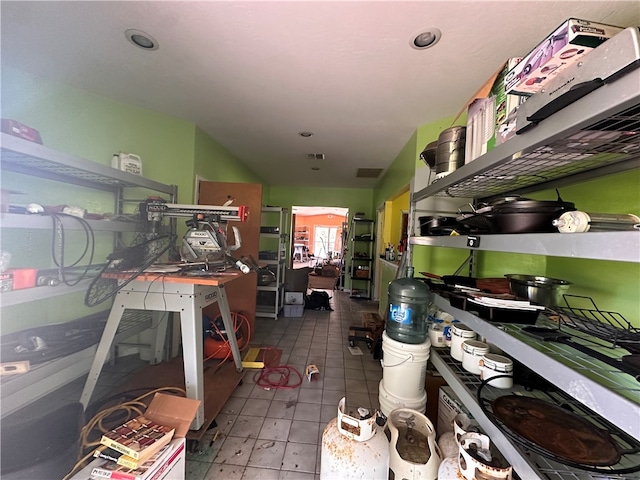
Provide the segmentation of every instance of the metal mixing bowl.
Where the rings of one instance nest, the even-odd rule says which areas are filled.
[[[549,307],[560,305],[564,303],[563,295],[568,291],[571,282],[564,280],[541,276],[518,274],[508,274],[504,276],[508,278],[511,293],[519,297],[525,298],[532,302]]]

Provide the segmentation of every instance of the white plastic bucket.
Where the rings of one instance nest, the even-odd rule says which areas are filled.
[[[383,377],[382,382],[386,391],[396,397],[407,399],[417,399],[424,394],[427,362],[429,358],[431,344],[429,339],[419,344],[409,344],[396,341],[389,337],[385,331],[383,335],[382,347],[383,351],[383,359],[381,363],[383,367]]]
[[[392,411],[398,408],[408,408],[422,413],[426,412],[427,396],[426,392],[423,387],[422,393],[419,397],[408,399],[395,396],[386,390],[383,384],[383,380],[381,380],[379,384],[379,398],[380,410],[384,415],[388,417]]]
[[[489,353],[484,355],[480,362],[480,375],[482,380],[488,380],[500,375],[502,377],[486,382],[490,385],[497,388],[508,389],[513,386],[513,361],[506,357],[499,355]]]
[[[472,340],[476,338],[476,333],[470,328],[461,323],[452,325],[451,330],[451,338],[450,353],[452,358],[461,362],[463,357],[462,343],[466,340]]]
[[[462,365],[465,371],[478,375],[481,375],[480,362],[484,355],[489,353],[489,347],[486,343],[474,340],[465,340],[462,344],[463,355],[462,360]]]

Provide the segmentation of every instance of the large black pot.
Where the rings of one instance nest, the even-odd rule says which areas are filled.
[[[570,202],[563,202],[559,196],[557,201],[539,201],[517,196],[513,197],[505,197],[494,201],[480,208],[474,212],[462,213],[456,218],[457,222],[468,227],[472,233],[499,233],[503,234],[516,233],[548,233],[557,232],[557,228],[553,225],[553,221],[565,212],[575,210],[574,204]]]

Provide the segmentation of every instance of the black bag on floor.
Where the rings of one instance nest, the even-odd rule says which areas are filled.
[[[328,293],[324,291],[317,291],[313,290],[309,295],[305,295],[305,302],[304,309],[321,310],[333,311],[330,305],[330,301],[331,297],[329,297]]]

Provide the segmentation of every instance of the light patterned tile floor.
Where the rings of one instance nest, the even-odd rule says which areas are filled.
[[[297,388],[265,390],[254,383],[254,371],[247,372],[239,386],[216,419],[217,427],[211,430],[211,437],[219,430],[218,438],[213,444],[203,441],[196,452],[190,452],[187,457],[187,480],[238,479],[318,480],[320,472],[321,437],[326,424],[337,415],[337,406],[340,399],[346,395],[349,410],[363,405],[373,409],[378,408],[378,384],[382,376],[381,362],[374,360],[365,343],[358,343],[364,355],[353,356],[348,349],[348,329],[350,325],[361,324],[362,312],[377,311],[377,303],[350,299],[346,293],[334,292],[331,303],[333,311],[317,311],[305,310],[302,318],[257,319],[252,344],[256,346],[273,346],[282,350],[281,365],[293,366],[304,375],[304,367],[311,363],[317,365],[320,371],[310,382],[305,378]]]
[[[326,424],[337,415],[337,404],[346,395],[348,411],[363,406],[378,409],[378,385],[382,375],[382,367],[363,343],[358,343],[364,355],[353,356],[348,349],[348,326],[362,323],[362,312],[377,312],[377,303],[352,299],[344,292],[333,292],[331,303],[333,311],[319,311],[305,310],[302,318],[257,319],[251,345],[276,347],[282,351],[281,365],[295,366],[303,376],[306,364],[316,364],[320,371],[310,383],[304,378],[297,388],[275,388],[266,390],[255,384],[253,370],[246,371],[242,384],[237,387],[216,418],[216,427],[209,430],[197,447],[187,453],[186,480],[232,480],[236,479],[319,480],[321,436]],[[136,356],[119,358],[115,365],[105,365],[92,399],[99,400],[112,395],[114,386],[120,384],[131,374],[145,367],[147,363]],[[61,404],[77,401],[86,379],[85,375],[19,411],[29,419],[33,412],[43,415]],[[294,383],[297,377],[291,376],[288,383]]]

